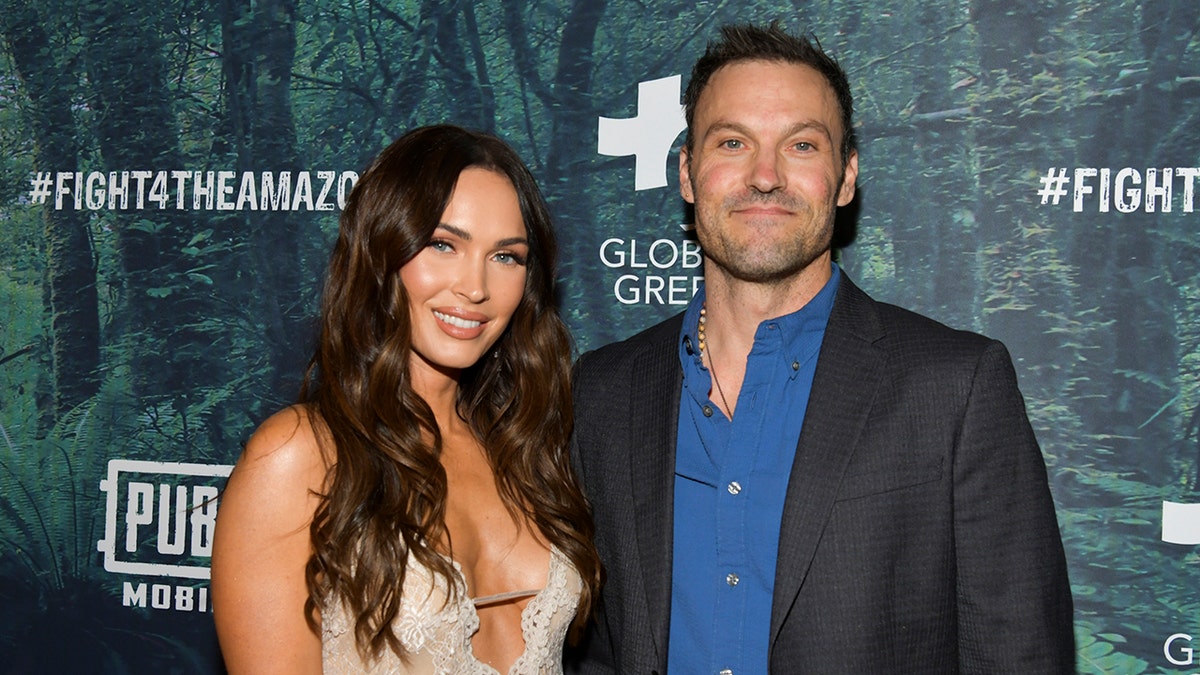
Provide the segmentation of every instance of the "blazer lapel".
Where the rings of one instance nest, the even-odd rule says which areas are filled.
[[[870,405],[883,372],[883,357],[873,343],[883,335],[872,300],[843,276],[822,344],[809,402],[790,477],[782,518],[771,617],[771,646],[776,642],[784,620],[794,603],[810,567],[819,539],[829,517],[845,471],[869,412]]]
[[[639,357],[633,371],[637,380],[631,385],[630,408],[630,485],[637,515],[635,531],[641,558],[636,564],[643,583],[651,634],[658,662],[665,665],[669,623],[673,533],[673,503],[674,469],[678,415],[682,376],[677,343],[681,323],[681,319],[667,323],[664,330]]]

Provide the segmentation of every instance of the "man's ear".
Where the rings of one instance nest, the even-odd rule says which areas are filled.
[[[680,193],[682,198],[689,203],[694,204],[695,202],[690,175],[690,154],[686,145],[680,148],[679,159],[679,173]]]
[[[858,154],[856,150],[852,150],[849,154],[845,163],[841,185],[839,189],[837,204],[840,207],[849,204],[852,200],[855,194],[858,171]]]

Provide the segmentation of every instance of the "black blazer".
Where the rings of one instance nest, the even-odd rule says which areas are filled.
[[[972,333],[956,331],[909,311],[874,301],[843,276],[823,343],[783,510],[771,619],[770,668],[775,673],[1074,673],[1072,605],[1063,550],[1041,453],[1027,418],[1009,355],[1001,343]],[[582,645],[566,656],[568,672],[664,673],[666,668],[672,558],[672,511],[676,431],[682,376],[677,352],[682,314],[626,340],[583,355],[576,366],[573,458],[595,513],[597,545],[608,574],[596,617]]]

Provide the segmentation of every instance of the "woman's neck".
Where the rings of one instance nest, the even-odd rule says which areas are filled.
[[[415,355],[410,364],[410,380],[413,391],[425,401],[432,411],[440,429],[445,434],[465,424],[458,414],[458,399],[461,371],[447,372],[432,366]]]

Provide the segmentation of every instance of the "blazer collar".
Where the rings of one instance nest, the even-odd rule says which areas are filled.
[[[819,540],[830,515],[842,479],[867,418],[871,403],[882,377],[884,358],[875,344],[884,335],[874,302],[843,275],[821,349],[808,406],[791,473],[782,518],[771,617],[771,646],[775,644],[784,620],[794,604],[808,572]]]

